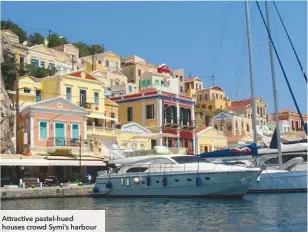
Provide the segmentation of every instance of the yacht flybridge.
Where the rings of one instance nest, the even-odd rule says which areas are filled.
[[[239,197],[243,197],[248,191],[249,183],[256,182],[261,170],[257,168],[249,169],[243,167],[218,164],[214,164],[198,157],[183,155],[155,155],[153,156],[142,156],[115,160],[108,163],[109,170],[100,172],[98,174],[92,196],[111,197]]]

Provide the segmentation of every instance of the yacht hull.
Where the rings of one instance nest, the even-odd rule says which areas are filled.
[[[108,176],[98,177],[96,181],[95,188],[99,191],[92,196],[111,197],[231,197],[242,198],[248,191],[249,183],[257,181],[259,173],[258,171],[235,171],[231,172],[221,172],[177,173],[164,173],[155,174],[141,173],[138,175],[126,175],[115,177],[111,175],[109,179]],[[108,190],[106,186],[109,181],[111,185]],[[139,183],[134,182],[138,177]],[[147,185],[147,178],[151,180]]]
[[[296,171],[278,172],[274,172],[263,170],[260,176],[260,181],[256,182],[250,182],[249,189],[248,193],[277,193],[282,192],[307,192],[307,171]]]

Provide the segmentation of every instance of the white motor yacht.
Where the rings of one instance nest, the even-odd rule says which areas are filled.
[[[107,166],[111,170],[98,172],[92,196],[113,197],[239,197],[243,197],[248,191],[249,183],[256,182],[261,170],[259,168],[249,169],[243,167],[218,164],[214,164],[198,157],[183,155],[156,155],[154,156],[143,156],[114,160],[109,162]]]

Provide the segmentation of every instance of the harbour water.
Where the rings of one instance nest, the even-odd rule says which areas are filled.
[[[289,194],[255,194],[247,195],[242,199],[188,199],[156,198],[157,199],[144,198],[140,199],[136,198],[131,199],[123,198],[64,198],[42,199],[9,200],[1,202],[1,210],[28,209],[61,210],[69,209],[90,210],[96,210],[101,209],[106,210],[106,231],[169,231],[244,231],[307,231],[307,193],[291,193]]]

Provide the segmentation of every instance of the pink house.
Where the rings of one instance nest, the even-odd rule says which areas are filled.
[[[86,149],[84,141],[87,141],[87,110],[74,104],[67,100],[60,97],[45,100],[25,107],[21,112],[24,136],[23,137],[23,146],[22,150],[26,152],[46,154],[47,153],[51,154],[60,153],[78,153],[81,146],[83,153]]]

